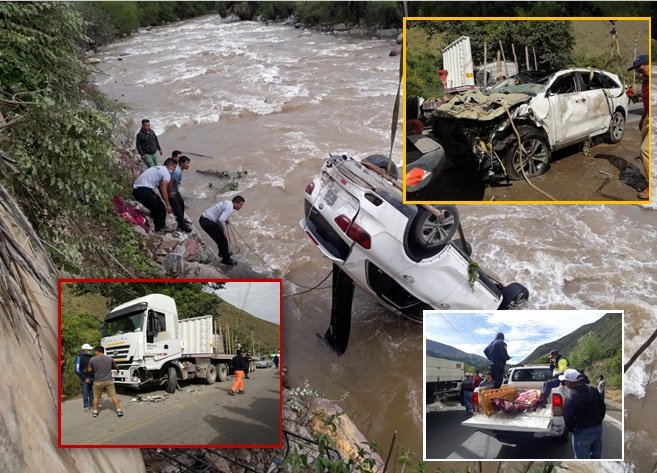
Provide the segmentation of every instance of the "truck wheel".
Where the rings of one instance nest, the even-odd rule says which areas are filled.
[[[228,367],[225,363],[221,363],[216,366],[218,380],[221,382],[226,381],[228,377]]]
[[[175,393],[175,392],[177,388],[177,374],[176,370],[174,366],[169,366],[168,371],[168,380],[166,388],[166,392],[171,393]]]
[[[217,371],[214,365],[210,364],[206,369],[206,373],[205,382],[206,384],[211,385],[215,383],[217,378]]]
[[[447,245],[458,229],[459,221],[459,215],[456,206],[435,205],[434,208],[439,211],[443,212],[444,217],[440,219],[423,207],[419,207],[418,212],[411,225],[409,235],[412,244],[424,254],[423,256],[432,256],[436,254],[446,245]]]
[[[522,162],[525,173],[528,178],[532,178],[543,174],[549,169],[549,165],[551,161],[551,153],[547,139],[542,131],[529,127],[521,127],[520,132],[522,141],[521,145],[522,149]],[[505,157],[504,162],[507,173],[512,180],[520,180],[524,179],[521,167],[520,157],[518,155],[518,144],[515,138],[509,151]]]

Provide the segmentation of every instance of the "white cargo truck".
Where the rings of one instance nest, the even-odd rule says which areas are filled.
[[[426,395],[428,405],[438,399],[458,394],[461,383],[464,377],[464,363],[462,362],[429,356],[426,356]]]
[[[450,93],[470,89],[475,87],[475,81],[473,60],[471,50],[470,38],[466,36],[462,36],[451,43],[442,50],[443,58],[443,69],[447,70],[446,85],[446,92]]]
[[[230,353],[233,344],[224,336],[211,315],[179,320],[175,301],[171,297],[160,294],[152,294],[127,302],[115,308],[106,316],[102,330],[101,345],[105,348],[105,353],[113,358],[119,367],[119,372],[113,372],[115,384],[137,388],[146,384],[155,384],[164,385],[169,393],[175,392],[178,380],[201,379],[207,384],[214,384],[217,380],[224,381],[228,378],[230,362],[234,354]]]

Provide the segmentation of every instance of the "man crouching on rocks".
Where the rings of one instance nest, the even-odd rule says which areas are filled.
[[[222,258],[221,263],[228,265],[234,265],[238,263],[231,258],[226,231],[226,225],[229,224],[229,218],[235,211],[239,211],[243,207],[245,200],[241,195],[233,197],[232,201],[223,201],[206,210],[199,219],[199,223],[202,229],[214,240],[218,247],[219,255]]]
[[[167,213],[171,213],[172,209],[170,204],[169,185],[171,178],[171,174],[176,168],[178,164],[174,159],[169,158],[165,161],[163,166],[157,166],[146,169],[134,182],[133,187],[133,197],[142,204],[149,210],[154,221],[155,231],[160,232],[166,231],[166,219]],[[160,198],[154,190],[159,189],[162,198]]]

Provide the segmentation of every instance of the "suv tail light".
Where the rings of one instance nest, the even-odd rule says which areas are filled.
[[[430,177],[432,173],[426,170],[419,167],[416,167],[407,173],[407,184],[411,186],[415,186]]]
[[[552,413],[553,417],[558,416],[563,416],[563,410],[564,406],[563,397],[559,394],[554,393],[556,394],[552,394]]]
[[[312,181],[306,186],[305,190],[306,194],[311,195],[312,195],[313,192],[315,188],[315,184],[314,181]]]
[[[341,230],[351,239],[360,245],[364,248],[369,249],[371,248],[371,237],[365,230],[356,223],[352,223],[350,219],[344,215],[339,215],[334,220]]]
[[[478,392],[474,392],[473,395],[472,399],[472,403],[475,405],[478,405]]]

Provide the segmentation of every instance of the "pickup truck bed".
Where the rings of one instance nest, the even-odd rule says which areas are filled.
[[[513,414],[502,412],[497,412],[489,416],[482,414],[476,414],[471,418],[463,422],[462,425],[482,430],[500,430],[518,432],[523,432],[542,433],[549,434],[551,431],[552,416],[551,411],[551,406],[543,407],[539,407],[536,411]]]

